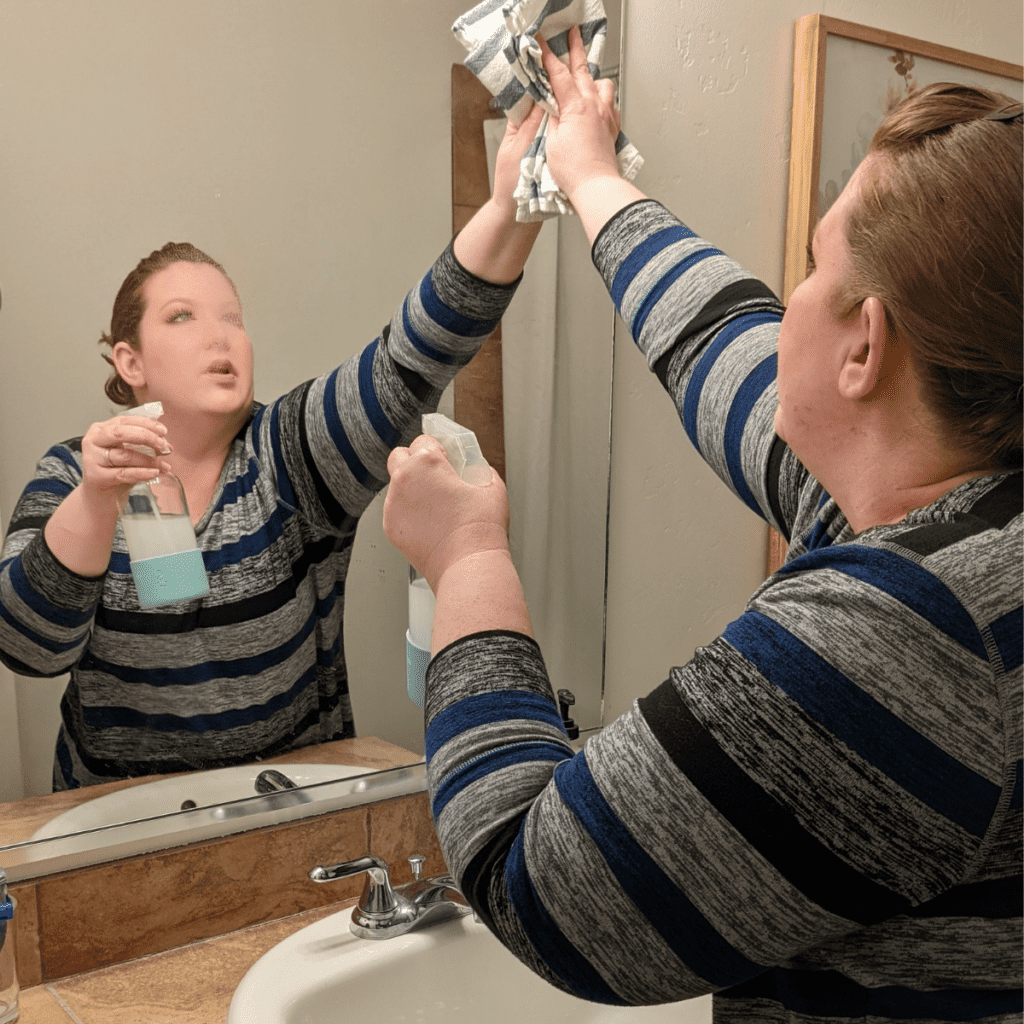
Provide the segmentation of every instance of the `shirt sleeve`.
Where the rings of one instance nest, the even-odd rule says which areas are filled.
[[[26,486],[16,503],[0,559],[0,661],[19,675],[53,677],[67,671],[78,661],[88,642],[103,586],[103,577],[87,578],[70,571],[49,550],[42,532],[54,510],[80,482],[80,438],[52,447],[38,463],[34,477]]]
[[[481,634],[457,642],[438,655],[429,669],[427,693],[428,782],[436,828],[448,865],[483,921],[518,958],[555,986],[591,1001],[622,1005],[671,1002],[735,987],[775,968],[837,965],[852,936],[906,915],[912,932],[914,910],[969,877],[1005,813],[1003,727],[990,659],[970,618],[925,569],[892,553],[848,545],[811,564],[792,563],[761,589],[737,621],[573,756],[564,735],[539,650],[531,640],[514,634]],[[865,984],[883,984],[886,952],[881,938],[877,961],[858,964]],[[944,675],[939,663],[955,665],[956,688],[936,707],[935,679]]]
[[[775,436],[777,341],[784,308],[772,291],[719,250],[693,232],[656,201],[643,199],[619,212],[601,231],[593,246],[593,259],[633,340],[673,400],[686,434],[700,455],[740,499],[788,538],[807,474],[785,444]]]
[[[388,479],[386,465],[390,451],[420,435],[422,413],[435,411],[443,390],[476,353],[498,323],[520,282],[499,286],[476,277],[459,264],[450,245],[422,280],[411,290],[380,336],[330,373],[302,385],[259,411],[253,421],[254,444],[263,464],[271,466],[282,499],[326,531],[346,533]]]

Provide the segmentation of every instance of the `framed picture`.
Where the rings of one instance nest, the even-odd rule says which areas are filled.
[[[887,109],[911,90],[938,81],[951,81],[998,90],[1020,101],[1024,92],[1024,66],[817,14],[811,14],[796,21],[790,165],[783,288],[783,299],[787,304],[793,291],[807,277],[806,252],[818,220],[826,213],[865,154],[871,138]],[[783,563],[786,543],[777,533],[769,531],[768,574]]]

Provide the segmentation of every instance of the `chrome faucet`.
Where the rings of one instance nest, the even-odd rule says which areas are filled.
[[[256,793],[264,795],[276,792],[280,792],[297,788],[295,783],[284,774],[274,769],[266,769],[258,774],[255,780]]]
[[[366,872],[367,878],[362,895],[352,914],[350,929],[358,937],[368,939],[384,939],[402,935],[429,918],[431,922],[445,920],[473,913],[453,879],[448,875],[422,880],[420,874],[425,858],[417,854],[408,858],[414,876],[413,881],[395,888],[391,886],[386,863],[378,857],[369,856],[330,866],[318,866],[309,871],[308,877],[315,882],[324,883]]]

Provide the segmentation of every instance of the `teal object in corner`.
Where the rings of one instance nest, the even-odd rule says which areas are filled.
[[[201,596],[209,592],[209,585],[201,553],[197,548],[187,551],[174,553],[130,562],[140,604],[144,608],[154,607]]]
[[[431,659],[431,652],[415,645],[410,638],[408,630],[406,635],[407,645],[407,690],[409,697],[421,710],[424,706],[425,700],[425,675]]]

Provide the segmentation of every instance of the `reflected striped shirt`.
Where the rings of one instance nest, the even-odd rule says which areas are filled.
[[[48,550],[42,532],[49,515],[82,479],[81,439],[56,445],[47,452],[16,505],[0,562],[0,658],[14,672],[28,676],[71,675],[63,698],[53,782],[57,790],[139,775],[214,768],[280,754],[307,745],[354,735],[343,644],[345,583],[359,516],[386,482],[388,452],[420,433],[421,414],[435,409],[443,389],[495,328],[516,287],[489,285],[460,267],[450,247],[407,297],[381,336],[332,372],[305,383],[268,405],[258,405],[232,445],[210,507],[197,525],[197,536],[211,588],[207,597],[146,610],[139,607],[120,526],[105,576],[87,580],[67,570]]]

